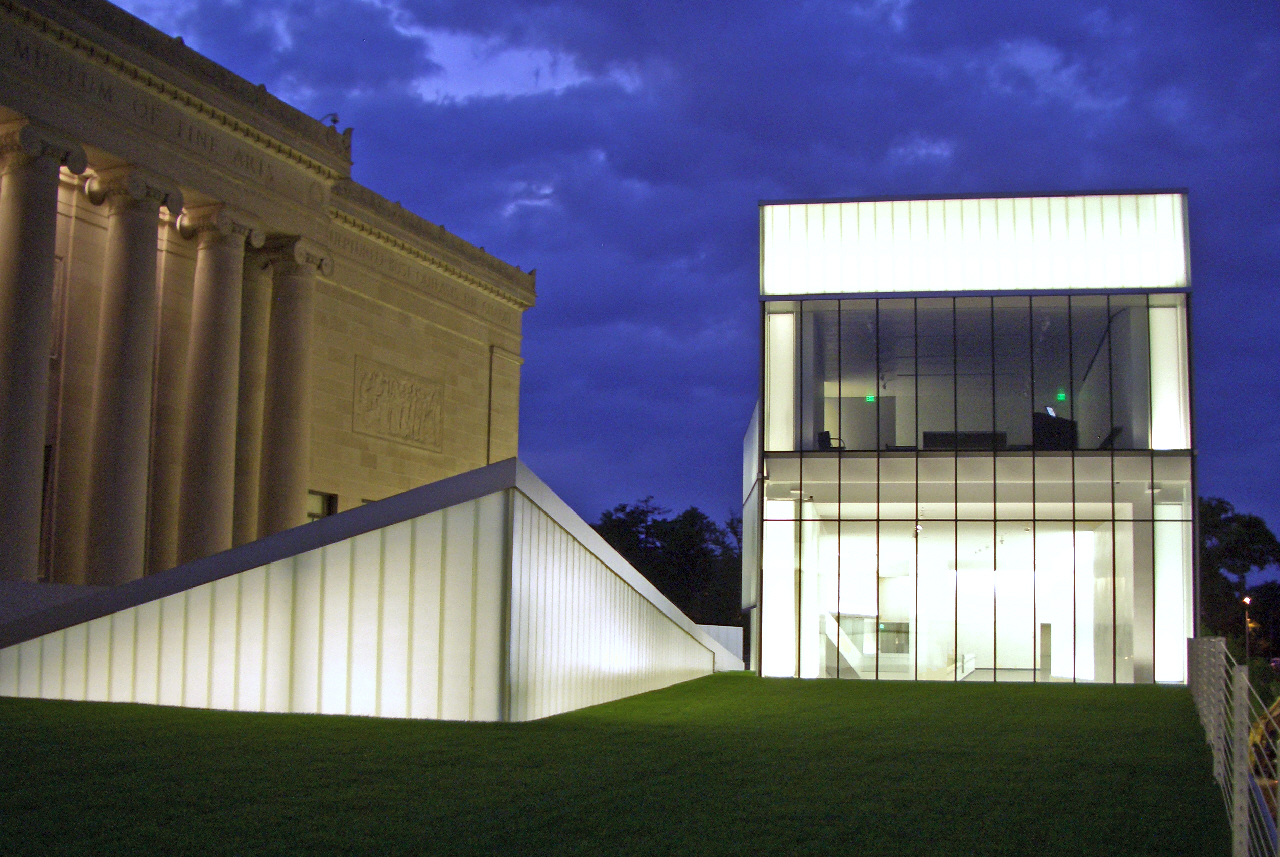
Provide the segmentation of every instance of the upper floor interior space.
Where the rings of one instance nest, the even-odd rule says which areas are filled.
[[[764,204],[761,209],[764,451],[827,450],[1056,450],[1174,450],[1191,448],[1186,194],[1165,192],[1041,197]]]

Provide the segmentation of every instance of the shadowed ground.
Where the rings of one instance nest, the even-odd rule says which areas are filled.
[[[768,680],[744,674],[722,674],[601,706],[527,724],[477,724],[199,711],[137,705],[0,699],[0,853],[8,855],[189,853],[500,854],[1131,855],[1227,855],[1227,822],[1189,692],[1176,687]]]

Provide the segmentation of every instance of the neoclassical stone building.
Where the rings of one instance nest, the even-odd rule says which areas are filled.
[[[102,0],[0,0],[0,578],[100,584],[122,583],[338,511],[516,455],[522,312],[534,303],[534,278],[350,180],[350,136],[311,118]]]

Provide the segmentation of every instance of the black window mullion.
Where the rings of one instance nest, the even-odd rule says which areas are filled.
[[[1078,639],[1078,603],[1079,599],[1077,574],[1078,570],[1078,517],[1076,507],[1076,492],[1075,463],[1077,450],[1073,448],[1070,452],[1072,523],[1072,609],[1073,623],[1072,634],[1073,638],[1072,657],[1072,682],[1076,683],[1078,679]],[[1068,387],[1071,419],[1076,419],[1076,402],[1074,392],[1074,342],[1072,318],[1072,296],[1067,297],[1067,343],[1068,365]]]
[[[958,573],[959,533],[958,492],[958,348],[957,301],[953,296],[951,313],[953,365],[952,369],[953,405],[952,447],[953,463],[952,483],[953,501],[953,562],[955,570],[953,578],[953,680],[958,681],[960,665],[959,658],[958,635],[959,618],[958,613],[959,577]]]
[[[991,454],[992,502],[992,520],[993,576],[992,580],[993,628],[993,657],[992,678],[993,682],[998,681],[998,639],[997,608],[998,604],[997,585],[998,546],[997,523],[998,482],[996,478],[996,394],[996,380],[995,321],[994,298],[988,298],[990,335],[989,340],[989,350],[991,370],[991,421],[990,428],[993,446]]]
[[[1041,649],[1041,638],[1038,620],[1038,605],[1036,585],[1038,560],[1037,543],[1038,526],[1036,452],[1033,435],[1031,450],[1032,477],[1031,484],[1032,507],[1030,511],[1031,515],[1032,553],[1032,597],[1033,619],[1032,628],[1033,634],[1032,649],[1036,656],[1033,660],[1033,682],[1039,682],[1040,662],[1043,662],[1044,654]],[[1034,298],[1027,296],[1028,316],[1028,362],[1031,396],[1031,408],[1035,411],[1034,308]],[[1046,680],[1051,680],[1051,676],[1046,676]]]

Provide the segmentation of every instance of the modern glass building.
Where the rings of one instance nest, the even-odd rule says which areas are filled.
[[[1188,325],[1189,273],[1184,192],[1156,192],[1022,197],[771,203],[761,205],[762,405],[747,434],[744,459],[744,609],[750,610],[750,666],[766,676],[993,681],[1183,682],[1194,613],[1193,482]]]

